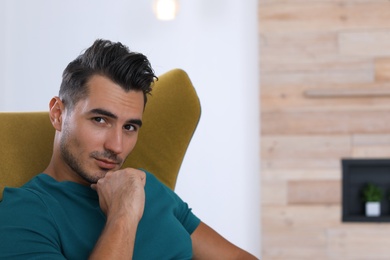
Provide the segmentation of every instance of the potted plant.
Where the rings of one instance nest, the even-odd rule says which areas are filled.
[[[381,207],[380,203],[382,199],[383,195],[383,193],[381,189],[377,186],[371,183],[369,183],[364,187],[363,191],[363,195],[365,203],[366,215],[367,216],[380,216],[381,212]]]

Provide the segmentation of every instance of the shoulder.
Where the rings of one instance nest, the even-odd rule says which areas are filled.
[[[27,214],[33,212],[46,212],[48,209],[45,202],[44,198],[40,192],[29,188],[5,188],[3,194],[3,198],[0,204],[0,216],[5,216],[9,214],[8,216],[16,216],[19,214]]]
[[[145,191],[147,200],[150,201],[156,200],[160,203],[164,203],[164,202],[173,206],[177,208],[183,207],[181,206],[187,207],[187,204],[182,200],[178,194],[160,181],[151,173],[144,170],[146,174],[146,180]]]
[[[145,172],[146,176],[146,188],[149,187],[164,189],[169,188],[163,184],[158,178],[151,173],[143,169],[140,169]]]
[[[56,229],[57,225],[53,215],[52,209],[48,206],[47,202],[38,191],[27,188],[5,188],[3,195],[3,199],[0,203],[0,233],[13,238],[16,239],[15,234],[26,237],[35,234],[41,234],[43,229],[50,237],[57,238]]]
[[[49,197],[41,192],[30,187],[23,187],[19,188],[5,188],[3,195],[3,199],[0,203],[0,233],[5,239],[0,239],[0,259],[23,254],[23,252],[31,253],[30,249],[38,251],[45,246],[50,245],[58,246],[59,237],[57,225],[52,213],[52,209],[48,206],[47,202]],[[39,254],[43,253],[40,250]]]
[[[156,199],[160,201],[163,200],[173,200],[175,201],[177,197],[176,193],[164,184],[155,176],[151,173],[143,169],[140,169],[145,172],[146,176],[145,192],[147,197],[147,199]]]
[[[23,220],[25,220],[29,217],[32,217],[38,215],[50,217],[51,211],[49,204],[56,204],[56,202],[50,194],[50,192],[45,190],[44,188],[40,187],[40,180],[39,176],[37,176],[23,186],[19,188],[13,188],[7,187],[4,189],[2,202],[0,200],[0,218],[2,222],[5,218],[10,221],[14,221],[18,219],[23,215]]]

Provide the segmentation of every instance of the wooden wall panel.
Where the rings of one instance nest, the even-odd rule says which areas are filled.
[[[390,158],[390,134],[367,135],[363,135],[354,135],[352,138],[352,157],[357,158]]]
[[[315,65],[316,63],[325,64],[322,68],[328,68],[326,65],[332,64],[338,66],[338,62],[333,62],[334,60],[340,58],[336,54],[338,50],[338,38],[336,33],[312,34],[296,34],[285,33],[281,34],[264,34],[261,38],[261,47],[260,52],[261,58],[260,62],[262,70],[270,72],[277,71],[286,71],[309,70],[313,69],[311,65]],[[346,58],[346,62],[353,62],[359,58],[352,59]],[[334,57],[333,61],[329,56],[333,56]]]
[[[295,169],[287,168],[281,169],[267,168],[264,164],[261,170],[263,183],[264,185],[266,181],[284,181],[286,182],[292,180],[321,180],[325,181],[330,180],[336,180],[340,181],[341,175],[340,167],[338,165],[334,168],[319,168],[315,169],[309,168],[301,168]]]
[[[285,181],[268,181],[263,179],[263,187],[261,197],[263,206],[264,205],[286,205],[287,203],[287,186]]]
[[[262,229],[268,237],[272,232],[287,233],[293,231],[299,232],[300,231],[316,231],[337,227],[341,224],[340,206],[338,205],[296,205],[278,206],[265,206],[262,208],[266,209],[262,214],[262,222],[263,224]]]
[[[376,58],[375,61],[375,80],[379,82],[389,82],[390,80],[390,57],[386,58]],[[387,47],[389,48],[389,44]]]
[[[262,85],[261,94],[262,101],[261,106],[262,112],[309,112],[320,111],[324,112],[345,110],[343,111],[357,111],[361,110],[368,111],[385,111],[390,110],[390,104],[389,100],[390,96],[390,83],[384,82],[382,83],[354,84],[315,84],[311,85],[307,84],[277,85]],[[332,93],[337,97],[312,97],[308,97],[308,93],[316,91]],[[359,93],[371,93],[371,95],[362,95],[358,96]],[[349,92],[352,96],[340,96]],[[388,93],[388,96],[383,96],[383,93]]]
[[[341,188],[340,181],[328,180],[297,180],[295,181],[289,181],[287,187],[287,194],[288,204],[320,204],[327,205],[334,204],[339,205],[341,201]]]
[[[263,259],[328,259],[328,239],[327,229],[330,227],[336,227],[340,224],[339,206],[289,206],[279,207],[275,206],[271,207],[265,206],[263,216],[263,234],[262,238],[263,244]]]
[[[381,260],[389,258],[388,235],[390,231],[390,223],[341,223],[341,216],[341,158],[390,158],[390,2],[386,0],[305,0],[296,1],[280,0],[259,0],[261,119],[262,213],[262,259],[271,260]]]
[[[274,259],[287,260],[294,259],[322,259],[326,259],[327,254],[326,249],[326,245],[327,241],[326,237],[324,233],[320,233],[312,230],[287,230],[289,231],[275,232],[267,236],[262,236],[265,259],[265,260]]]
[[[363,31],[343,32],[339,33],[339,49],[341,55],[354,56],[366,56],[370,57],[377,56],[390,56],[390,30],[381,30],[377,31]],[[390,5],[388,11],[388,13],[390,9]]]
[[[290,135],[286,136],[280,135],[268,135],[263,137],[262,142],[262,158],[266,160],[276,160],[292,158],[313,159],[331,158],[345,156],[350,153],[350,145],[351,141],[349,136],[339,135],[341,136],[320,136],[318,135],[314,136]]]
[[[322,169],[339,168],[340,164],[339,157],[348,157],[351,152],[351,141],[349,136],[318,136],[284,135],[263,135],[261,149],[261,159],[264,168],[275,169],[308,169],[306,168]]]
[[[373,70],[371,69],[347,69],[341,70],[333,69],[313,71],[309,73],[304,71],[280,72],[270,72],[261,77],[261,84],[279,85],[280,84],[296,84],[304,82],[311,84],[315,84],[316,82],[320,82],[330,84],[353,83],[353,84],[362,83],[367,83],[372,81],[374,77]]]
[[[270,2],[260,5],[259,12],[260,21],[259,26],[262,33],[303,32],[334,31],[361,29],[371,29],[386,28],[387,24],[390,19],[390,3],[381,1],[358,1],[350,2],[345,0],[337,2],[320,2],[300,1]]]
[[[371,135],[367,134],[355,134],[352,136],[352,140],[353,146],[361,146],[365,147],[372,146],[380,146],[378,145],[386,146],[390,146],[390,133],[386,133],[384,134]]]
[[[331,259],[354,259],[375,260],[373,259],[383,260],[388,259],[390,254],[390,247],[388,246],[390,227],[386,225],[370,224],[372,225],[363,225],[357,228],[339,227],[341,228],[332,228],[327,231],[328,245]]]
[[[381,134],[390,132],[390,114],[388,110],[378,111],[367,111],[358,110],[354,111],[342,111],[316,112],[281,112],[266,112],[262,113],[262,122],[261,130],[263,135],[278,134],[283,135],[288,134],[300,135],[310,134],[327,135],[362,133],[372,134],[374,133]]]

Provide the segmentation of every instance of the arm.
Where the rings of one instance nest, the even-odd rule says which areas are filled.
[[[107,217],[106,224],[100,237],[89,259],[131,259],[133,254],[136,233],[139,222],[143,214],[145,199],[144,187],[146,177],[144,172],[136,169],[126,169],[113,172],[108,172],[105,177],[101,179],[95,184],[90,186],[98,192],[100,207]]]
[[[3,202],[0,201],[0,259],[40,259],[67,260],[61,253],[60,248],[60,242],[57,235],[57,227],[54,222],[50,211],[42,198],[38,196],[36,192],[32,192],[26,189],[14,188],[5,188],[3,195]]]
[[[232,259],[246,260],[257,259],[256,257],[236,246],[231,243],[224,238],[211,228],[205,224],[201,222],[197,228],[191,236],[192,240],[193,250],[193,259],[222,259],[227,260]]]

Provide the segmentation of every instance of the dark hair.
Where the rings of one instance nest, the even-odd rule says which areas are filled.
[[[87,49],[73,61],[68,64],[63,73],[62,77],[62,81],[59,92],[60,98],[69,109],[72,109],[77,102],[88,95],[88,88],[87,84],[90,78],[95,75],[103,75],[122,87],[126,91],[134,90],[143,92],[145,104],[147,100],[147,94],[151,93],[153,80],[157,79],[147,57],[142,54],[130,51],[127,46],[120,43],[114,43],[110,41],[97,39],[92,46]]]

